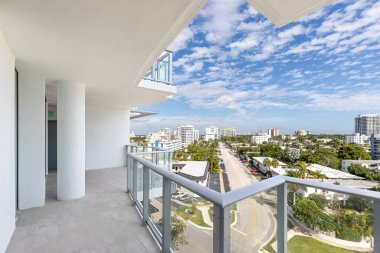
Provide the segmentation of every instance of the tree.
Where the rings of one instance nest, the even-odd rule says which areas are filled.
[[[372,180],[376,180],[376,181],[380,180],[380,173],[372,170],[368,168],[361,166],[357,164],[353,164],[348,167],[348,169],[349,173],[362,177],[363,177],[366,179]]]
[[[311,194],[308,196],[308,200],[309,199],[315,202],[317,206],[321,209],[324,209],[327,205],[327,201],[325,196],[320,194]]]
[[[358,212],[362,212],[367,211],[365,212],[372,213],[373,211],[373,201],[359,197],[354,196],[350,196],[346,202],[346,205],[343,207],[346,209],[350,209],[354,210]]]
[[[300,149],[294,148],[288,148],[286,151],[287,158],[293,163],[300,158]]]
[[[298,177],[304,179],[306,179],[307,178],[309,173],[307,169],[307,163],[302,161],[297,161],[295,165],[295,166],[298,170]]]
[[[315,172],[312,172],[312,177],[315,179],[321,179],[322,183],[323,181],[326,177],[324,174],[322,174],[320,170],[316,170]]]
[[[263,156],[275,158],[281,160],[285,155],[285,151],[278,145],[276,145],[272,143],[268,143],[264,144],[261,144],[260,147],[260,154]]]
[[[357,160],[361,159],[362,160],[371,160],[371,157],[369,153],[367,153],[363,147],[355,144],[346,144],[342,146],[341,146],[338,151],[338,156],[340,159]]]
[[[314,229],[318,228],[324,231],[334,231],[334,221],[331,217],[324,213],[322,211],[313,200],[307,199],[301,199],[294,207],[294,215],[296,219],[300,222],[304,224],[308,227]]]
[[[271,160],[269,158],[265,158],[263,161],[263,165],[266,167],[270,167],[271,165]]]
[[[273,159],[271,162],[271,165],[275,168],[277,168],[279,165],[279,161],[277,159]]]
[[[355,211],[351,210],[345,210],[343,209],[336,213],[334,217],[336,225],[336,233],[337,237],[341,239],[359,242],[364,237],[370,236],[372,233],[372,226],[370,225],[371,221],[370,217],[366,212],[359,213]]]
[[[186,223],[182,220],[178,218],[175,216],[171,216],[171,247],[175,249],[178,249],[179,245],[184,245],[188,244],[187,240],[185,239],[184,232],[186,227]],[[157,225],[160,227],[162,227],[163,221],[162,223],[162,219],[160,219]]]

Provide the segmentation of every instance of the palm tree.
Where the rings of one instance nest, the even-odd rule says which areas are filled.
[[[265,158],[263,161],[263,165],[266,167],[272,166],[271,165],[271,160],[269,158]]]
[[[277,159],[273,159],[271,163],[271,165],[275,168],[277,168],[279,165],[279,161]]]
[[[323,181],[326,177],[324,174],[322,174],[321,170],[316,170],[316,171],[312,173],[313,178],[316,179],[321,179],[322,183]]]
[[[299,178],[305,179],[307,178],[309,173],[307,169],[307,165],[308,166],[306,162],[302,161],[297,161],[295,165],[295,166],[298,170]]]

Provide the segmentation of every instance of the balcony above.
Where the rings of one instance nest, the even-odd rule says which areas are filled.
[[[146,72],[186,25],[203,6],[208,1],[204,0],[168,0],[156,1],[152,0],[142,1],[103,1],[99,0],[89,1],[58,1],[50,0],[42,1],[12,0],[2,0],[0,4],[0,29],[16,58],[16,66],[19,70],[35,72],[43,76],[48,81],[62,80],[79,81],[86,84],[86,103],[126,108],[157,103],[174,94],[177,89],[173,86],[164,84],[154,85],[141,80]],[[50,93],[49,89],[54,89],[48,85],[46,93]]]

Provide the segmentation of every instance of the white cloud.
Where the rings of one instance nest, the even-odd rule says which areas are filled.
[[[187,72],[194,72],[202,70],[203,66],[203,62],[196,62],[191,65],[185,65],[184,67],[184,71]]]
[[[177,52],[183,49],[185,49],[188,44],[189,41],[193,38],[194,34],[194,33],[191,28],[187,26],[184,29],[177,37],[169,47],[169,51],[170,50],[174,52]]]

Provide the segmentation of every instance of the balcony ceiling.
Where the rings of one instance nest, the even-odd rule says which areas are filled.
[[[326,5],[327,5],[335,0],[247,0],[255,9],[266,17],[277,26],[281,27],[308,14],[321,8]]]
[[[16,57],[16,65],[19,71],[28,70],[40,73],[48,80],[72,80],[85,82],[87,86],[86,102],[92,104],[109,104],[114,106],[127,107],[150,104],[160,101],[173,93],[173,89],[158,89],[139,88],[139,83],[145,72],[181,31],[184,27],[203,6],[207,0],[141,0],[137,1],[127,0],[16,0],[0,0],[0,28]],[[54,100],[54,89],[53,85],[48,85],[47,92],[48,99]]]

